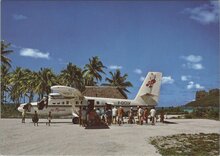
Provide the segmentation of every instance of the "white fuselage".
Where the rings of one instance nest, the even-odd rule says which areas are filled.
[[[100,107],[105,105],[106,104],[110,104],[117,107],[121,106],[124,107],[130,107],[139,106],[140,104],[133,100],[127,99],[121,99],[109,98],[93,97],[86,97],[85,95],[85,100],[82,102],[85,104],[87,104],[89,100],[94,100],[94,106],[99,107],[100,105]]]
[[[34,114],[36,110],[40,115],[46,115],[50,112],[54,115],[71,115],[74,111],[74,113],[78,114],[79,108],[79,106],[87,106],[89,102],[90,101],[94,101],[94,106],[104,108],[106,104],[110,104],[113,106],[119,107],[120,106],[124,107],[125,110],[129,110],[131,106],[132,107],[136,107],[140,105],[139,104],[133,100],[125,99],[104,98],[98,97],[87,97],[85,96],[83,100],[78,100],[74,98],[66,98],[54,97],[49,96],[48,102],[48,106],[40,110],[37,106],[37,102],[35,102],[31,103],[31,109],[27,110],[26,113],[30,114]],[[21,104],[18,109],[21,113],[23,111],[23,107],[27,104]]]

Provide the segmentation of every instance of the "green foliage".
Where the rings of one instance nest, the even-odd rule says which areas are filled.
[[[9,48],[11,44],[10,43],[6,43],[3,39],[1,42],[1,66],[11,67],[11,63],[10,65],[11,60],[5,56],[13,52],[13,50],[8,50],[8,48]]]
[[[6,98],[6,94],[9,90],[9,81],[10,77],[9,68],[3,65],[1,67],[1,103],[4,103],[5,102],[7,97]]]
[[[73,87],[79,89],[81,91],[83,90],[85,86],[84,87],[85,82],[83,78],[83,74],[81,68],[77,67],[78,66],[71,64],[73,63],[69,63],[66,68],[67,69],[62,70],[60,75],[59,76],[59,83],[63,85]]]
[[[193,117],[194,116],[190,113],[191,114],[185,114],[185,118],[188,119],[192,119]]]
[[[14,118],[12,117],[18,118],[16,117],[21,117],[21,113],[17,110],[17,106],[19,105],[11,104],[1,104],[1,118],[6,118],[11,117]]]
[[[134,86],[130,83],[132,82],[127,81],[128,74],[127,76],[127,74],[121,75],[121,73],[119,69],[118,69],[114,72],[116,73],[109,72],[111,76],[111,78],[106,78],[106,82],[108,82],[101,85],[108,86],[113,86],[118,87],[121,93],[127,97],[125,92],[130,92],[127,89],[127,87],[131,87]]]
[[[195,109],[192,113],[186,114],[185,113],[185,118],[189,119],[196,118],[201,118],[212,119],[219,120],[219,108],[213,109],[215,108],[199,108]]]
[[[93,86],[97,84],[97,82],[102,80],[102,78],[101,74],[105,74],[106,73],[102,70],[105,68],[106,68],[101,61],[100,61],[98,56],[96,56],[89,59],[89,63],[85,65],[83,73],[83,77],[85,78],[85,85],[89,86]]]
[[[215,133],[207,134],[202,133],[198,134],[181,134],[163,137],[158,137],[150,138],[150,143],[156,147],[161,155],[165,156],[170,155],[176,156],[197,155],[201,156],[212,155],[218,155],[219,153],[219,137],[220,135]]]
[[[179,107],[167,107],[169,108],[164,108],[163,111],[162,109],[158,109],[157,112],[159,115],[162,110],[163,112],[166,113],[168,114],[166,115],[181,115],[186,113],[184,112],[183,108]]]

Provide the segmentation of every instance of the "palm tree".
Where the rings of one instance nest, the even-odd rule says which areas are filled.
[[[41,68],[39,72],[37,74],[36,85],[35,92],[38,93],[40,99],[44,97],[43,96],[46,94],[47,96],[51,91],[50,87],[58,83],[57,82],[56,76],[51,69],[47,68]]]
[[[11,100],[17,104],[19,104],[20,100],[20,99],[23,95],[23,93],[22,86],[25,85],[23,79],[25,75],[24,71],[21,67],[17,67],[12,73],[12,74],[9,80],[10,86],[10,94]]]
[[[11,67],[10,63],[12,61],[4,55],[8,55],[8,54],[13,52],[13,50],[7,50],[6,51],[7,47],[8,49],[11,44],[10,43],[6,44],[5,41],[1,41],[1,61],[2,65],[4,65],[8,67]]]
[[[9,68],[3,65],[1,67],[1,103],[5,103],[6,101],[6,94],[9,90],[9,79],[10,77]]]
[[[106,73],[103,70],[103,68],[106,68],[103,64],[96,55],[95,57],[92,57],[92,59],[89,59],[89,64],[86,64],[84,68],[83,75],[83,76],[85,79],[85,84],[91,86],[96,85],[98,81],[101,81],[102,79],[101,73],[104,74]]]
[[[111,76],[111,78],[106,78],[105,81],[109,82],[102,85],[110,86],[114,86],[118,88],[122,93],[124,95],[127,97],[126,91],[128,93],[130,93],[128,89],[127,91],[127,87],[131,87],[133,86],[131,82],[127,81],[126,81],[128,76],[129,75],[125,74],[122,76],[120,71],[118,68],[115,73],[109,72]]]
[[[84,84],[82,70],[80,68],[75,65],[74,65],[71,63],[69,63],[66,68],[67,69],[62,70],[60,76],[59,75],[60,84],[72,87],[74,87],[82,91],[84,87]]]
[[[23,83],[21,87],[22,87],[23,94],[27,97],[28,97],[29,100],[28,101],[29,103],[33,100],[35,88],[37,87],[37,82],[38,84],[37,77],[38,79],[37,74],[37,73],[28,69],[25,69],[24,72],[25,75],[23,79],[22,78],[23,82]]]

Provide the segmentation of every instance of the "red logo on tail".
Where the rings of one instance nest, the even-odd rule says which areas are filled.
[[[152,72],[150,78],[150,79],[146,85],[147,87],[152,88],[154,84],[155,82],[156,84],[156,74],[155,76]]]

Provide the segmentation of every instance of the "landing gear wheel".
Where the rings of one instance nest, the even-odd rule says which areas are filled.
[[[72,119],[72,123],[74,124],[78,124],[79,122],[79,118],[75,117]]]

